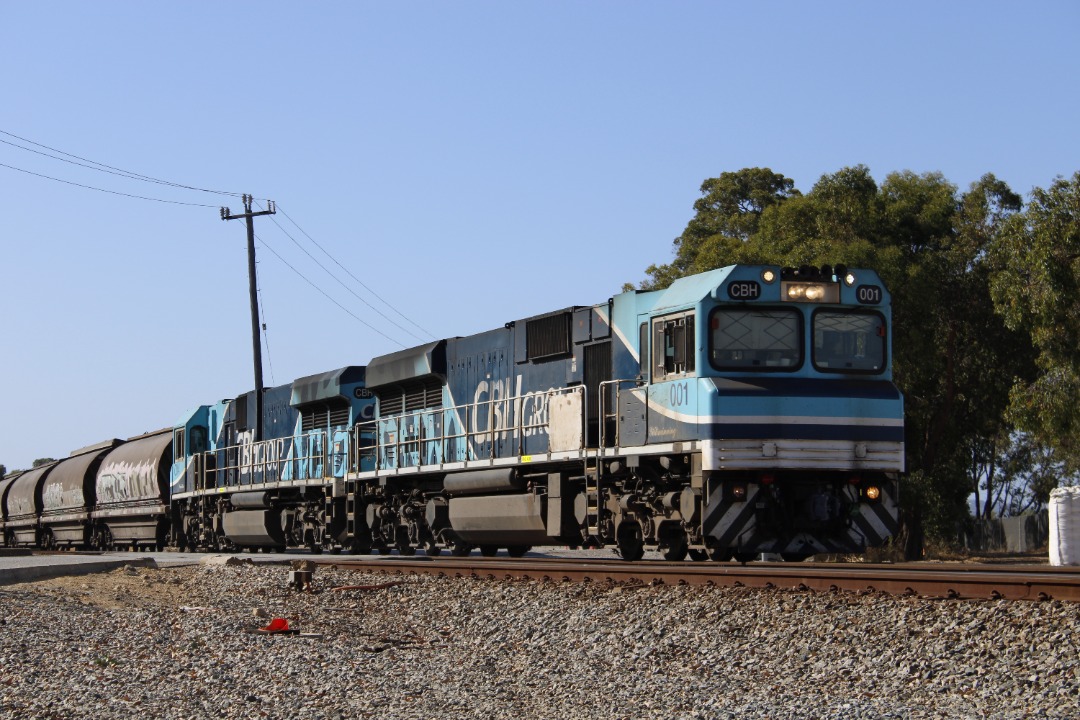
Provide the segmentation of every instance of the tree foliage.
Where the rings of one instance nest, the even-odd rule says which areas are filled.
[[[57,461],[53,458],[40,458],[33,461],[32,468],[37,468]]]
[[[932,533],[948,535],[957,522],[968,515],[968,499],[986,476],[985,467],[974,460],[1004,452],[1009,443],[993,443],[994,438],[1009,438],[1013,431],[1009,390],[1018,383],[1025,387],[1037,379],[1034,347],[1022,323],[1007,323],[995,310],[990,291],[1001,271],[1001,254],[995,250],[1006,228],[1027,227],[1020,197],[994,175],[986,175],[962,193],[939,173],[894,172],[877,184],[866,166],[858,165],[823,176],[805,196],[787,178],[768,169],[745,169],[705,181],[692,219],[675,243],[675,260],[668,265],[648,267],[644,288],[662,287],[681,276],[736,263],[767,263],[790,266],[844,263],[849,266],[876,269],[893,294],[894,377],[905,395],[908,475],[904,485],[904,504],[920,513]],[[1075,373],[1065,379],[1080,391],[1080,344],[1070,346],[1076,354]],[[1076,317],[1080,317],[1080,293],[1077,297]],[[1080,240],[1077,236],[1076,257],[1080,257]],[[1080,288],[1080,273],[1071,279]]]
[[[1012,390],[1012,418],[1044,444],[1057,448],[1061,458],[1072,470],[1080,466],[1080,445],[1077,440],[1080,429],[1080,175],[1079,171],[1069,179],[1059,178],[1047,189],[1036,188],[1025,212],[1009,218],[992,249],[999,268],[992,285],[994,301],[1011,329],[1029,334],[1037,354],[1038,374],[1031,378],[1019,378]]]
[[[735,172],[725,172],[718,177],[705,180],[700,189],[701,196],[694,204],[695,215],[680,236],[674,240],[676,259],[669,265],[651,265],[646,272],[652,279],[641,284],[644,289],[665,287],[679,277],[703,271],[715,266],[712,259],[734,249],[753,236],[763,211],[799,193],[794,188],[794,181],[766,168],[751,168]]]

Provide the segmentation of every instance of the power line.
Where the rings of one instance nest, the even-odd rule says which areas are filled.
[[[218,206],[208,204],[169,200],[139,195],[106,189],[61,179],[9,165],[0,162],[0,167],[6,168],[41,178],[69,185],[130,198],[162,203],[198,207],[213,208]]]
[[[283,234],[287,237],[318,266],[346,290],[363,303],[374,312],[391,324],[412,337],[422,342],[423,339],[389,317],[382,312],[357,293],[328,269],[303,246],[275,220],[271,216],[271,219]]]
[[[73,154],[20,136],[1,129],[0,134],[51,152],[55,155],[1,139],[0,143],[39,155],[87,169],[125,178],[182,189],[228,196],[240,196],[240,193],[208,189],[174,182],[130,171]],[[206,204],[162,199],[107,189],[62,179],[1,163],[0,166],[34,176],[78,187],[135,199],[195,207],[215,207]],[[435,337],[432,333],[402,313],[368,286],[333,256],[286,213],[282,212],[290,222],[324,254],[361,286],[393,312],[428,336]],[[271,218],[281,231],[319,267],[371,310],[404,333],[418,340],[423,339],[385,314],[357,293],[320,262],[275,220]],[[303,279],[317,289],[326,297],[363,324],[387,339],[404,347],[401,343],[386,335],[358,317],[328,295],[288,263],[270,246],[266,245],[278,258]]]
[[[28,148],[8,141],[0,140],[1,142],[20,149],[93,170],[138,180],[184,189],[214,194],[240,197],[241,193],[208,189],[173,182],[129,171],[72,154],[22,137],[0,129],[0,133],[18,140],[82,162],[76,162]]]
[[[262,344],[266,345],[267,353],[267,363],[270,367],[270,384],[276,384],[273,375],[273,362],[270,356],[270,335],[267,329],[267,306],[266,302],[262,297],[262,283],[259,283],[259,311],[262,315]]]
[[[317,247],[329,258],[366,290],[398,315],[430,337],[434,338],[436,336],[412,320],[399,311],[391,304],[384,299],[375,292],[343,265],[327,251],[316,241],[301,227],[278,205],[278,210]],[[415,338],[422,339],[409,331],[394,323],[396,325],[405,332]],[[376,309],[361,298],[362,301],[374,310]],[[282,229],[283,234],[284,233],[292,239],[290,235]],[[389,318],[385,319],[393,323]],[[385,315],[380,314],[385,318]]]
[[[387,335],[362,319],[353,313],[330,296],[315,283],[309,279],[287,261],[260,237],[256,236],[262,245],[272,253],[284,264],[297,275],[325,297],[349,315],[370,329],[386,339],[402,347],[406,347],[403,343]]]
[[[356,277],[351,271],[340,263],[334,256],[327,253],[325,248],[317,242],[315,240],[312,236],[308,234],[308,231],[300,227],[297,222],[291,217],[279,206],[278,209],[281,210],[281,214],[288,218],[288,221],[293,223],[297,230],[303,233],[312,244],[322,250],[323,254],[331,260],[333,260],[337,267],[341,268],[341,270],[345,270],[348,275],[362,287],[377,298],[381,303],[385,305],[403,318],[403,320],[412,325],[429,337],[434,339],[435,335],[431,331],[424,328],[400,311],[393,307],[394,306],[379,296],[379,295],[376,291],[364,284],[360,277]],[[420,339],[404,328],[400,328],[415,338]],[[278,222],[274,221],[274,225],[278,225]],[[392,322],[388,316],[387,318],[388,321]],[[386,317],[386,314],[381,316]],[[282,232],[286,232],[283,229]],[[375,308],[371,309],[375,311]],[[401,327],[400,325],[396,327]],[[367,304],[365,300],[365,304]],[[370,308],[369,303],[368,306]]]

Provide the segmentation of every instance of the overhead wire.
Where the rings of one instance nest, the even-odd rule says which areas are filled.
[[[274,377],[267,327],[265,306],[262,291],[261,282],[257,284],[257,290],[261,316],[261,332],[272,384],[276,384]]]
[[[271,220],[278,228],[286,236],[320,268],[366,306],[385,320],[413,338],[422,341],[425,340],[389,317],[353,290],[315,257],[305,248],[270,215]],[[280,209],[276,204],[276,208]]]
[[[405,320],[430,337],[434,339],[435,335],[399,311],[392,305],[373,290],[343,265],[326,250],[292,218],[288,214],[279,204],[275,204],[276,208],[321,251],[361,286],[398,315]],[[418,337],[410,332],[413,337]]]
[[[178,183],[131,171],[96,161],[58,149],[0,129],[0,134],[48,151],[44,152],[0,138],[0,143],[25,151],[84,168],[125,178],[182,189],[227,196],[239,196],[243,194],[229,191],[216,190]],[[164,199],[123,192],[58,178],[0,162],[0,166],[44,179],[82,188],[129,198],[185,206],[212,208],[217,206],[208,204]],[[315,246],[362,287],[393,312],[428,336],[435,336],[402,313],[368,286],[325,249],[290,216],[282,210],[283,215]],[[423,339],[388,316],[357,293],[318,260],[275,220],[271,217],[275,225],[301,250],[325,272],[371,310],[401,331],[418,340]],[[270,246],[260,239],[264,246],[295,273],[341,309],[381,336],[404,347],[402,343],[380,331],[347,309],[301,273]]]
[[[18,140],[83,162],[76,162],[28,148],[19,145],[8,141],[0,140],[0,142],[34,153],[90,169],[142,181],[155,183],[177,188],[214,194],[240,197],[242,193],[209,189],[177,183],[129,171],[72,154],[22,137],[0,129],[0,133]]]
[[[66,180],[35,172],[3,163],[0,163],[0,167],[6,168],[41,178],[86,189],[94,190],[100,192],[131,198],[162,203],[196,207],[213,208],[217,206],[206,204],[171,200],[139,195],[112,190]]]
[[[349,315],[374,332],[386,339],[404,348],[404,344],[379,330],[356,315],[328,294],[287,261],[262,238],[257,235],[256,236],[260,243],[280,260],[284,264],[297,275],[334,304]]]

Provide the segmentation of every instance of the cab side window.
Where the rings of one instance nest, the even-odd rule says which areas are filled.
[[[680,315],[658,318],[653,321],[653,382],[671,375],[681,375],[693,373],[695,369],[695,330],[694,315],[690,313]]]

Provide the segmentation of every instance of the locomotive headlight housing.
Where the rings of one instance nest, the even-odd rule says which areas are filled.
[[[729,499],[736,502],[744,502],[747,497],[747,485],[743,482],[736,482],[728,485]]]
[[[813,282],[784,282],[782,286],[782,296],[784,300],[794,302],[835,303],[839,301],[839,286],[832,284]]]
[[[871,484],[866,486],[863,493],[866,500],[870,502],[878,502],[881,498],[881,489],[879,486]]]
[[[762,271],[761,277],[763,281],[767,284],[771,284],[775,281],[776,277],[776,273],[771,269],[766,269]]]

